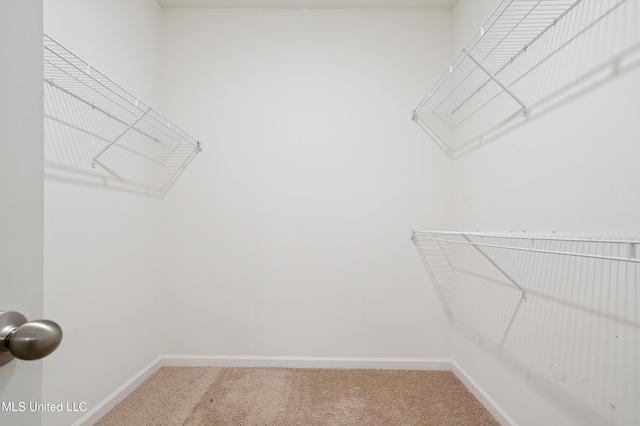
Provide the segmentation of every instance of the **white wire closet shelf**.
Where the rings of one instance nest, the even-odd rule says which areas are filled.
[[[480,144],[484,133],[519,116],[527,116],[532,101],[538,101],[568,83],[570,78],[576,79],[598,60],[604,61],[614,48],[600,46],[604,38],[616,47],[622,46],[621,40],[613,40],[617,35],[608,34],[638,25],[628,18],[634,14],[620,7],[637,8],[633,1],[623,0],[502,0],[464,48],[413,111],[412,117],[450,157],[456,157],[472,143]]]
[[[426,231],[410,230],[410,236],[422,255],[423,249],[422,244],[429,243],[435,244],[450,262],[443,248],[445,244],[467,245],[472,247],[488,261],[509,281],[522,293],[522,300],[526,302],[527,298],[527,293],[524,287],[496,262],[486,248],[581,258],[598,259],[606,261],[625,262],[640,264],[640,260],[637,249],[640,244],[640,239],[621,238],[587,237],[574,237],[552,234],[481,232],[442,231]],[[428,262],[424,259],[426,267]]]
[[[59,168],[81,170],[86,176],[90,173],[142,188],[155,195],[162,196],[201,149],[200,142],[138,98],[45,34],[43,44],[45,103],[45,160]]]

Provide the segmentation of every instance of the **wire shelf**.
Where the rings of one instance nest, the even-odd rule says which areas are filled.
[[[590,69],[606,60],[629,45],[629,39],[637,42],[637,6],[626,0],[502,0],[490,16],[414,110],[412,117],[450,157],[454,157],[464,151],[471,142],[482,143],[483,135],[518,116],[525,116],[529,113],[531,104],[548,96],[578,78]],[[575,66],[568,64],[563,57],[570,56]]]
[[[410,231],[410,235],[433,287],[452,326],[469,342],[477,342],[485,350],[489,350],[504,363],[513,367],[581,413],[585,424],[639,424],[638,400],[640,380],[637,355],[640,338],[640,263],[638,257],[639,235],[627,236],[515,232]]]
[[[186,166],[201,149],[200,142],[138,98],[45,34],[43,44],[45,108],[45,157],[48,163],[62,169],[75,169],[86,174],[88,164],[94,169],[94,173],[103,178],[111,178],[123,183],[144,188],[155,195],[163,195]],[[82,153],[80,159],[76,153]]]
[[[421,231],[411,230],[411,238],[420,250],[421,255],[427,245],[434,245],[444,252],[444,247],[451,244],[467,245],[473,247],[483,256],[506,278],[521,292],[525,302],[527,297],[525,289],[500,266],[485,249],[488,248],[532,253],[594,259],[605,261],[624,262],[640,264],[639,250],[640,239],[592,237],[572,237],[553,234],[506,233],[442,231]]]

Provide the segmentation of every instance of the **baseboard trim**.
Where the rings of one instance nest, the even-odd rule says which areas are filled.
[[[93,408],[86,413],[71,426],[93,425],[121,402],[148,378],[162,367],[163,358],[160,356],[142,369],[126,382]]]
[[[517,426],[517,424],[506,412],[458,363],[454,360],[452,360],[452,371],[458,378],[480,402],[496,419],[502,426]]]
[[[163,356],[163,366],[172,367],[245,367],[304,368],[364,369],[418,370],[451,370],[451,360],[444,358],[368,358],[346,357],[298,357],[276,356],[209,356],[175,355],[169,354]]]
[[[276,356],[205,356],[168,354],[159,357],[141,370],[106,398],[76,421],[72,426],[93,425],[121,402],[148,378],[162,367],[237,367],[304,368],[361,369],[416,370],[427,370],[452,371],[489,412],[493,415],[500,424],[506,426],[517,426],[517,424],[477,382],[454,360],[446,358],[369,358],[347,357],[298,357]]]

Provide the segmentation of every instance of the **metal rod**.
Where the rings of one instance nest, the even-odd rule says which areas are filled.
[[[99,153],[93,158],[92,163],[92,167],[95,168],[97,159],[113,145],[120,139],[130,130],[151,111],[151,107],[150,107],[132,123],[119,135],[108,145]]]
[[[525,239],[561,241],[572,242],[592,242],[618,244],[625,244],[627,243],[640,244],[640,239],[607,238],[587,237],[565,237],[553,235],[545,235],[524,233],[520,234],[491,232],[472,232],[450,231],[426,231],[414,230],[417,238],[420,234],[437,235],[445,235],[449,236],[456,235],[461,235],[485,237],[503,238],[508,239]]]
[[[522,112],[523,116],[527,116],[527,108],[526,104],[522,101],[507,87],[501,82],[492,74],[479,62],[472,56],[469,52],[463,51],[470,60],[472,61],[484,72],[497,84],[506,92],[518,103],[522,106]]]
[[[545,254],[561,255],[596,259],[614,261],[621,261],[635,263],[640,263],[640,259],[634,258],[619,257],[582,253],[559,251],[550,250],[534,249],[527,247],[516,247],[503,245],[483,243],[471,242],[472,243],[452,239],[446,240],[435,238],[423,237],[416,239],[421,239],[435,241],[444,241],[459,244],[473,245],[477,247],[487,247],[511,250],[522,251]],[[559,239],[555,241],[568,242],[603,242],[601,241],[573,240]]]
[[[464,234],[460,234],[464,238],[481,254],[497,269],[515,286],[522,292],[522,298],[523,302],[527,302],[527,295],[525,289],[521,286],[502,268],[489,256],[480,248]]]

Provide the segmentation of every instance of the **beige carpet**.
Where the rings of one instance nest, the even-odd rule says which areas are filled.
[[[162,368],[101,420],[98,426],[175,425],[440,425],[498,425],[495,420],[450,371],[351,370],[251,368]]]

